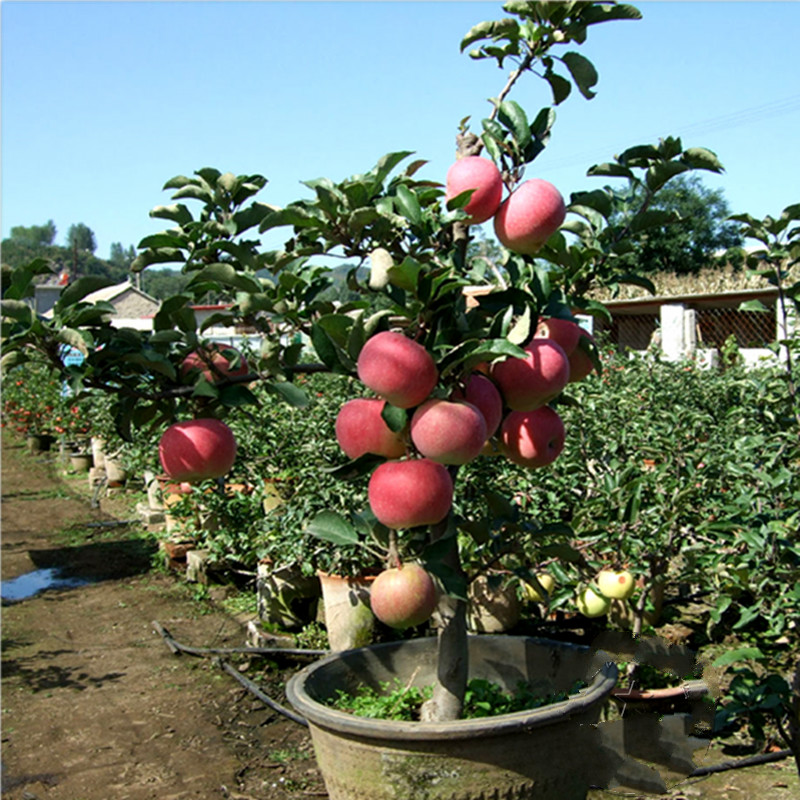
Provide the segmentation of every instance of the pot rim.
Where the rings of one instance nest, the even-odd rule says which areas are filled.
[[[584,712],[607,698],[617,683],[618,667],[609,656],[592,678],[589,686],[564,700],[539,708],[508,714],[472,719],[462,719],[444,722],[413,722],[360,717],[333,708],[315,700],[305,691],[305,681],[314,672],[350,653],[369,650],[396,648],[411,643],[407,641],[387,642],[341,653],[334,653],[309,665],[293,675],[286,685],[286,696],[291,705],[311,724],[341,733],[376,739],[409,740],[442,740],[465,739],[477,736],[497,736],[544,726],[567,720],[571,716]],[[524,639],[535,643],[568,650],[589,651],[588,647],[533,637],[506,637]],[[470,635],[470,639],[498,639],[502,634]]]

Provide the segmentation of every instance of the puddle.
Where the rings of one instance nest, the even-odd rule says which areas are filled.
[[[60,568],[44,568],[30,572],[9,580],[3,581],[0,585],[0,595],[4,601],[17,601],[29,598],[41,592],[49,589],[72,588],[84,585],[90,582],[88,579],[79,577],[62,577]]]

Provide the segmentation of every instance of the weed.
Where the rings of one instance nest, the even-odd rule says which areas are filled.
[[[329,644],[327,632],[323,626],[316,622],[311,622],[304,626],[300,632],[295,637],[296,646],[300,648],[325,650],[329,648]]]
[[[432,695],[433,687],[404,686],[396,677],[393,690],[390,682],[382,682],[379,691],[369,686],[361,687],[354,696],[338,689],[336,696],[329,703],[332,707],[358,716],[382,719],[414,721],[418,720],[421,706]],[[528,684],[520,682],[514,692],[508,694],[499,685],[484,679],[472,679],[467,685],[462,719],[478,718],[529,710],[562,701],[586,686],[583,681],[578,681],[567,691],[544,695],[534,692]]]

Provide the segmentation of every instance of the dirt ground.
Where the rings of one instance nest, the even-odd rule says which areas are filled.
[[[4,435],[2,457],[2,582],[42,568],[63,567],[65,576],[91,580],[83,585],[45,591],[24,600],[2,604],[2,800],[181,800],[185,798],[229,798],[233,800],[279,800],[326,796],[304,728],[269,710],[210,659],[173,655],[151,623],[157,619],[179,642],[204,647],[239,647],[246,643],[241,621],[220,606],[221,588],[212,589],[210,600],[175,574],[164,571],[154,539],[142,535],[142,526],[101,526],[97,523],[131,518],[131,496],[101,498],[99,508],[91,508],[86,476],[63,476],[50,456],[27,454],[20,441]],[[756,797],[789,800],[800,797],[800,786],[793,760],[681,782],[673,786],[668,797],[743,800]],[[242,657],[230,661],[278,700],[282,682],[298,665],[290,661],[246,660]],[[703,765],[728,758],[718,747],[701,760]],[[643,795],[593,791],[594,800]]]
[[[240,623],[212,601],[197,602],[188,583],[151,566],[158,557],[155,545],[134,528],[87,528],[85,524],[130,517],[130,509],[116,499],[101,499],[99,509],[90,508],[87,479],[60,480],[48,459],[27,454],[17,440],[4,438],[2,458],[2,581],[53,565],[67,567],[67,573],[94,579],[81,587],[46,591],[2,608],[2,790],[4,800],[175,800],[187,798],[226,798],[252,800],[325,796],[305,729],[272,712],[209,659],[173,655],[151,624],[157,619],[179,642],[214,647],[244,646],[246,637]]]

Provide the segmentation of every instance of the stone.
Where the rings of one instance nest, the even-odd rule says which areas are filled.
[[[207,566],[210,559],[208,550],[194,549],[186,552],[186,578],[188,582],[194,582],[204,585],[208,584]]]

